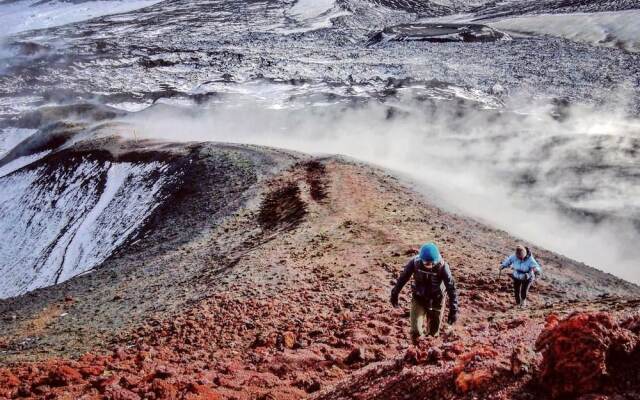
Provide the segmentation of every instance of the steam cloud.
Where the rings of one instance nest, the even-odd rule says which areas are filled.
[[[607,107],[542,103],[534,104],[524,96],[513,95],[508,98],[502,111],[483,109],[476,104],[457,101],[419,101],[398,99],[395,103],[368,103],[356,106],[322,103],[292,103],[284,107],[244,98],[196,107],[158,105],[128,118],[137,136],[175,141],[215,141],[264,145],[317,154],[342,154],[390,169],[411,179],[420,190],[442,207],[474,217],[529,241],[634,282],[640,283],[640,246],[640,168],[637,159],[640,148],[640,121],[624,114],[623,96],[612,100]]]

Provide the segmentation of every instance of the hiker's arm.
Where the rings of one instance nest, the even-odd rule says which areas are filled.
[[[407,263],[399,277],[394,287],[391,292],[391,301],[392,305],[397,306],[398,304],[398,297],[401,290],[404,286],[410,279],[414,272],[414,264],[413,259]]]
[[[458,304],[457,291],[455,286],[455,282],[452,275],[449,265],[445,263],[443,270],[443,280],[449,299],[449,307],[451,312],[453,313],[457,312],[458,308]]]
[[[539,274],[542,273],[542,269],[540,265],[535,259],[532,255],[531,257],[531,262],[532,268],[534,268]]]
[[[514,260],[515,255],[511,255],[507,257],[506,257],[501,264],[501,268],[499,269],[504,269],[510,267],[512,264]]]
[[[414,263],[412,258],[405,266],[402,272],[398,278],[396,284],[391,292],[399,293],[412,276],[414,272]]]

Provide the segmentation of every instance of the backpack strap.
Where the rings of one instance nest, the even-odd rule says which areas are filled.
[[[441,260],[440,263],[437,264],[437,274],[443,279],[446,277],[442,276],[444,272],[446,263],[445,264],[444,260]]]

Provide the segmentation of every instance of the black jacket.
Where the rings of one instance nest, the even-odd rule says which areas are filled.
[[[442,285],[443,283],[449,298],[449,306],[451,311],[458,311],[458,305],[457,293],[454,280],[449,265],[443,261],[429,269],[425,269],[421,260],[417,257],[411,259],[405,266],[403,271],[400,275],[395,286],[392,291],[392,295],[397,297],[400,291],[413,275],[414,279],[412,286],[413,290],[413,296],[427,308],[436,308],[441,305],[443,297]]]

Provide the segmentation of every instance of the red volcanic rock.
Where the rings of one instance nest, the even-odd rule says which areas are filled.
[[[442,355],[442,351],[439,348],[435,347],[428,349],[426,356],[427,356],[426,361],[430,363],[435,363],[442,359],[443,353]]]
[[[4,370],[0,371],[0,381],[2,381],[2,387],[10,389],[17,388],[20,384],[21,383],[19,378],[9,371],[7,370]]]
[[[82,374],[78,370],[64,365],[62,365],[49,372],[48,378],[43,382],[52,386],[67,386],[72,384],[81,382],[83,379]]]
[[[15,375],[11,372],[7,370],[0,370],[0,398],[11,398],[18,389],[21,383],[20,379]]]
[[[636,314],[623,321],[620,325],[621,327],[625,329],[629,330],[637,335],[640,335],[640,314]]]
[[[526,319],[522,318],[517,318],[519,319],[514,319],[510,321],[505,325],[510,329],[516,328],[525,324],[526,323]]]
[[[151,387],[153,392],[156,394],[157,398],[162,399],[176,399],[178,396],[178,390],[176,386],[164,380],[159,379],[155,379],[152,383]]]
[[[154,377],[160,379],[166,379],[174,375],[175,375],[175,370],[169,367],[165,366],[160,366],[158,367],[157,367],[154,373]]]
[[[189,391],[185,396],[185,400],[220,400],[221,396],[214,390],[203,385],[193,383],[189,385],[188,390]]]
[[[79,372],[81,373],[81,374],[85,379],[91,376],[97,376],[101,375],[104,371],[104,367],[102,366],[95,365],[93,366],[88,366],[80,368]]]
[[[103,365],[107,361],[107,357],[102,355],[97,355],[90,353],[85,353],[85,354],[81,356],[78,360],[80,363],[94,365]]]
[[[464,350],[464,347],[462,343],[458,342],[455,343],[442,345],[442,348],[444,352],[444,358],[448,360],[452,360],[456,359],[457,355],[461,354]]]
[[[617,374],[609,374],[613,370],[624,370],[626,365],[631,365],[633,352],[639,350],[640,339],[638,335],[623,326],[633,326],[633,323],[625,323],[618,325],[608,313],[576,313],[561,321],[554,316],[548,319],[547,325],[536,341],[536,350],[542,352],[543,359],[537,379],[550,393],[553,398],[575,397],[583,394],[597,393],[608,385],[613,384]]]
[[[304,390],[308,393],[313,393],[318,391],[321,387],[321,382],[316,379],[312,378],[300,378],[295,381],[293,385]]]
[[[417,348],[413,347],[409,347],[405,353],[404,357],[404,361],[411,364],[416,365],[420,362],[420,359],[419,354]]]
[[[282,342],[284,346],[285,347],[291,349],[295,346],[296,338],[295,334],[292,332],[288,331],[282,334]]]
[[[120,347],[114,350],[114,358],[117,360],[124,360],[127,358],[127,354],[125,349],[121,347]]]
[[[420,342],[418,346],[410,347],[406,352],[404,356],[404,361],[413,365],[424,364],[434,364],[441,360],[443,356],[442,350],[440,348],[433,345],[429,338],[425,338]]]
[[[486,369],[481,369],[469,372],[461,371],[456,378],[455,382],[457,389],[463,393],[473,390],[480,391],[486,388],[493,378],[492,372]]]
[[[30,397],[32,394],[31,390],[29,385],[25,383],[21,385],[16,393],[18,397]]]
[[[492,381],[496,373],[500,370],[501,366],[494,361],[499,354],[496,349],[486,346],[482,346],[460,356],[453,370],[454,375],[456,375],[455,382],[457,389],[464,394],[471,390],[478,391],[482,391],[486,389]]]
[[[129,375],[128,376],[124,376],[120,378],[119,383],[119,385],[125,388],[133,389],[139,385],[143,379],[137,376]]]
[[[364,348],[360,347],[356,348],[354,348],[345,359],[344,363],[348,365],[351,365],[356,363],[365,361],[366,356],[366,352]]]
[[[251,344],[250,347],[252,348],[265,347],[269,345],[269,340],[268,335],[267,335],[262,332],[257,332],[254,340]]]
[[[102,376],[94,378],[90,380],[91,385],[101,393],[105,393],[107,389],[116,384],[117,377],[112,375],[110,376]]]
[[[511,355],[511,371],[513,375],[518,376],[531,372],[533,363],[534,363],[535,355],[532,349],[523,344],[521,344],[515,347]]]
[[[50,386],[46,385],[38,385],[32,389],[33,393],[37,395],[44,395],[48,393],[50,393]]]
[[[141,398],[139,395],[129,390],[122,388],[110,388],[105,394],[105,398],[111,400],[140,400]]]

